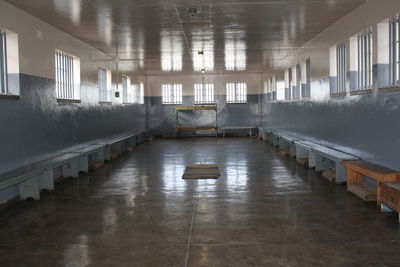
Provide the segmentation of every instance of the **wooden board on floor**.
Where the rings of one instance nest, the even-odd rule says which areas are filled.
[[[365,201],[377,201],[377,195],[376,188],[372,186],[365,184],[354,184],[348,186],[348,191],[354,194],[359,197]]]
[[[331,170],[327,170],[323,171],[322,176],[327,180],[332,183],[334,183],[336,180],[336,170],[332,169]]]
[[[296,159],[297,163],[298,163],[303,166],[306,167],[308,167],[309,163],[309,159],[307,158],[298,158]]]
[[[220,175],[218,165],[204,164],[200,164],[202,165],[188,165],[183,176],[181,177],[184,179],[215,179],[219,178]]]
[[[280,151],[280,155],[282,155],[284,157],[290,158],[291,154],[290,151],[286,150],[282,150]]]

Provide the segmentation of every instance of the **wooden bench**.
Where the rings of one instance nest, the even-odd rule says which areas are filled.
[[[378,184],[381,182],[395,182],[400,181],[400,173],[394,170],[390,169],[364,161],[360,160],[358,161],[345,161],[344,163],[347,170],[347,190],[351,192],[366,201],[376,201],[380,199],[380,194],[379,187],[370,185],[365,182],[365,177],[375,180]]]
[[[247,130],[249,131],[249,135],[251,138],[252,134],[252,130],[258,127],[254,126],[223,126],[225,127],[221,127],[218,129],[222,130],[223,137],[225,137],[226,131],[229,130]]]
[[[315,168],[317,172],[324,172],[323,175],[325,178],[332,182],[336,182],[338,184],[346,182],[346,171],[343,161],[352,161],[359,160],[359,158],[349,154],[330,148],[319,145],[312,147],[312,151],[314,152],[316,161],[315,162]]]
[[[378,190],[380,194],[378,201],[378,205],[381,205],[381,211],[384,212],[388,211],[388,208],[393,211],[397,212],[399,215],[399,224],[400,222],[400,182],[379,182],[378,186]]]

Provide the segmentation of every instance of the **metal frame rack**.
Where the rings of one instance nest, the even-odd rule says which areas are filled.
[[[210,105],[206,106],[200,106],[186,107],[178,106],[180,107],[175,107],[175,124],[174,128],[177,133],[181,131],[215,131],[216,136],[218,136],[218,115],[217,106],[215,105]],[[199,111],[202,110],[210,110],[215,111],[215,126],[182,126],[179,122],[179,112],[190,111]]]

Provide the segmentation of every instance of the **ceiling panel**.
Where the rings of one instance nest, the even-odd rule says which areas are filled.
[[[158,0],[6,0],[10,3],[74,36],[104,52],[111,58],[119,57],[126,62],[131,61],[132,71],[148,74],[189,73],[197,73],[204,69],[208,72],[255,72],[268,71],[274,68],[291,53],[336,21],[366,1],[363,0]],[[194,15],[187,13],[190,7],[197,7],[198,13]]]

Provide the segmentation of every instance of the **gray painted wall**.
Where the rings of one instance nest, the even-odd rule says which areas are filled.
[[[10,169],[32,162],[49,153],[75,145],[97,139],[130,131],[137,131],[146,129],[146,110],[145,105],[117,105],[109,106],[77,104],[58,104],[54,96],[55,81],[50,79],[21,74],[20,78],[21,100],[6,100],[0,99],[0,123],[2,127],[0,133],[1,146],[0,153],[0,172],[4,172]],[[96,88],[87,88],[84,84],[81,90],[96,90]]]
[[[216,96],[216,103],[218,106],[218,116],[219,126],[261,126],[261,111],[260,109],[261,99],[260,95],[248,95],[248,104],[227,104],[225,96]],[[174,106],[168,105],[162,105],[161,97],[148,97],[147,100],[149,115],[149,121],[148,125],[153,135],[174,134],[173,126],[175,125]],[[201,126],[211,125],[214,123],[215,113],[210,111],[190,112],[180,113],[182,117],[182,124]],[[193,96],[183,96],[183,106],[193,106]]]
[[[302,134],[318,139],[323,142],[328,142],[335,146],[342,146],[344,150],[371,161],[400,171],[400,162],[398,158],[400,145],[400,92],[386,93],[385,91],[369,95],[334,99],[322,102],[310,101],[284,102],[275,102],[273,103],[265,101],[266,96],[263,97],[263,125],[267,128],[275,128]],[[329,83],[329,79],[324,81]]]

